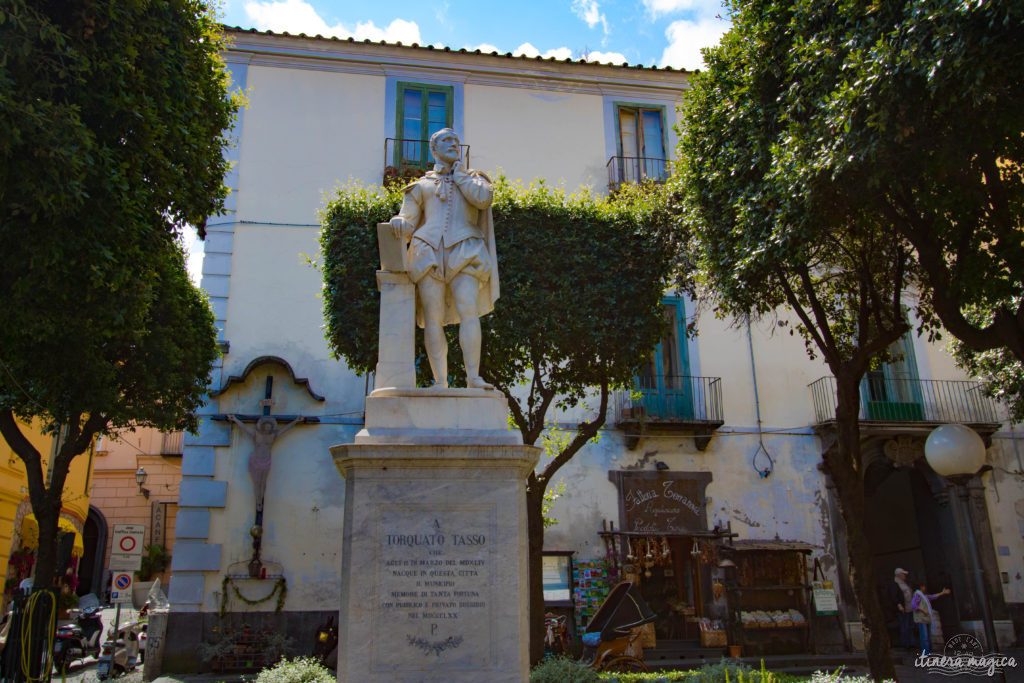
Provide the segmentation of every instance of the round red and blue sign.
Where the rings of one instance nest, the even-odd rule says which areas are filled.
[[[115,586],[120,590],[125,590],[130,586],[131,582],[131,577],[128,575],[121,575],[116,577],[115,582]]]

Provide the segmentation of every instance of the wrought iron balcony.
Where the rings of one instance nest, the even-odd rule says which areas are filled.
[[[972,381],[895,379],[869,374],[861,383],[861,401],[859,417],[862,422],[876,423],[935,423],[997,424],[1000,420],[997,402],[984,394],[981,383]],[[815,413],[816,425],[835,421],[837,403],[835,377],[823,377],[810,384]]]
[[[429,149],[429,141],[417,139],[406,139],[386,138],[383,180],[385,184],[398,181],[410,181],[419,177],[433,166],[434,161]],[[461,158],[468,168],[469,162],[469,145],[461,145]]]
[[[668,163],[666,159],[657,158],[641,157],[613,156],[607,162],[609,188],[613,190],[623,183],[637,183],[647,180],[662,182],[668,178]]]
[[[162,434],[162,441],[160,454],[164,456],[182,456],[182,447],[183,431],[176,431],[174,432],[167,432]]]
[[[627,431],[627,445],[633,449],[642,435],[651,431],[679,431],[696,433],[696,446],[701,450],[705,449],[714,430],[724,423],[721,377],[707,377],[666,375],[643,375],[637,379],[636,389],[631,398],[631,405],[626,408],[624,395],[620,405],[618,426]]]

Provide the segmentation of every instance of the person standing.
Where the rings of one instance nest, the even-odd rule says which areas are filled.
[[[914,622],[918,629],[922,654],[927,656],[931,654],[931,626],[934,616],[930,601],[950,593],[949,588],[944,588],[941,592],[931,595],[926,594],[926,585],[924,580],[920,580],[911,600],[911,608]]]
[[[896,613],[898,622],[900,647],[910,649],[914,648],[913,628],[914,622],[911,604],[913,596],[913,590],[907,582],[908,571],[897,567],[894,572],[894,581],[889,585],[888,598]]]

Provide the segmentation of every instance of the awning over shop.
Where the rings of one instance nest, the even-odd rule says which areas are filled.
[[[30,513],[25,516],[22,523],[20,534],[22,547],[33,549],[37,547],[39,542],[39,524],[34,514]],[[62,517],[58,518],[58,530],[66,532],[74,533],[74,541],[71,554],[75,557],[81,557],[84,552],[84,542],[82,536],[70,521]]]

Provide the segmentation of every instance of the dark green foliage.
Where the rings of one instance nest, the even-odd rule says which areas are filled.
[[[1001,348],[978,352],[973,350],[959,340],[953,338],[951,346],[957,361],[969,372],[983,381],[987,394],[999,400],[1007,406],[1010,419],[1016,422],[1024,421],[1024,361],[1019,360],[1009,349]],[[983,313],[976,307],[966,310],[966,319],[976,321],[977,326],[984,326],[990,324],[993,316],[991,312]]]
[[[343,359],[354,372],[367,373],[374,371],[377,360],[377,340],[379,316],[379,305],[375,273],[380,264],[375,224],[388,221],[398,212],[402,199],[401,185],[391,185],[388,189],[353,186],[341,189],[321,213],[322,230],[320,235],[326,339],[332,352]]]
[[[150,581],[155,575],[164,571],[170,566],[171,556],[164,546],[159,544],[145,546],[140,569],[135,574],[140,581]]]
[[[599,683],[601,679],[597,672],[592,669],[581,666],[578,662],[566,657],[559,656],[545,659],[531,669],[529,683]]]
[[[189,281],[176,235],[186,222],[202,227],[207,217],[223,209],[226,136],[239,102],[227,93],[228,79],[219,54],[223,44],[210,9],[197,0],[99,0],[76,2],[11,0],[0,7],[0,300],[0,432],[27,465],[31,502],[40,524],[40,555],[36,584],[48,585],[53,573],[51,551],[63,485],[71,459],[87,449],[96,434],[132,424],[167,429],[194,428],[210,367],[217,354],[213,317],[204,296]],[[39,418],[50,432],[63,431],[59,451],[51,464],[51,485],[44,485],[38,452],[22,436],[14,418]]]

